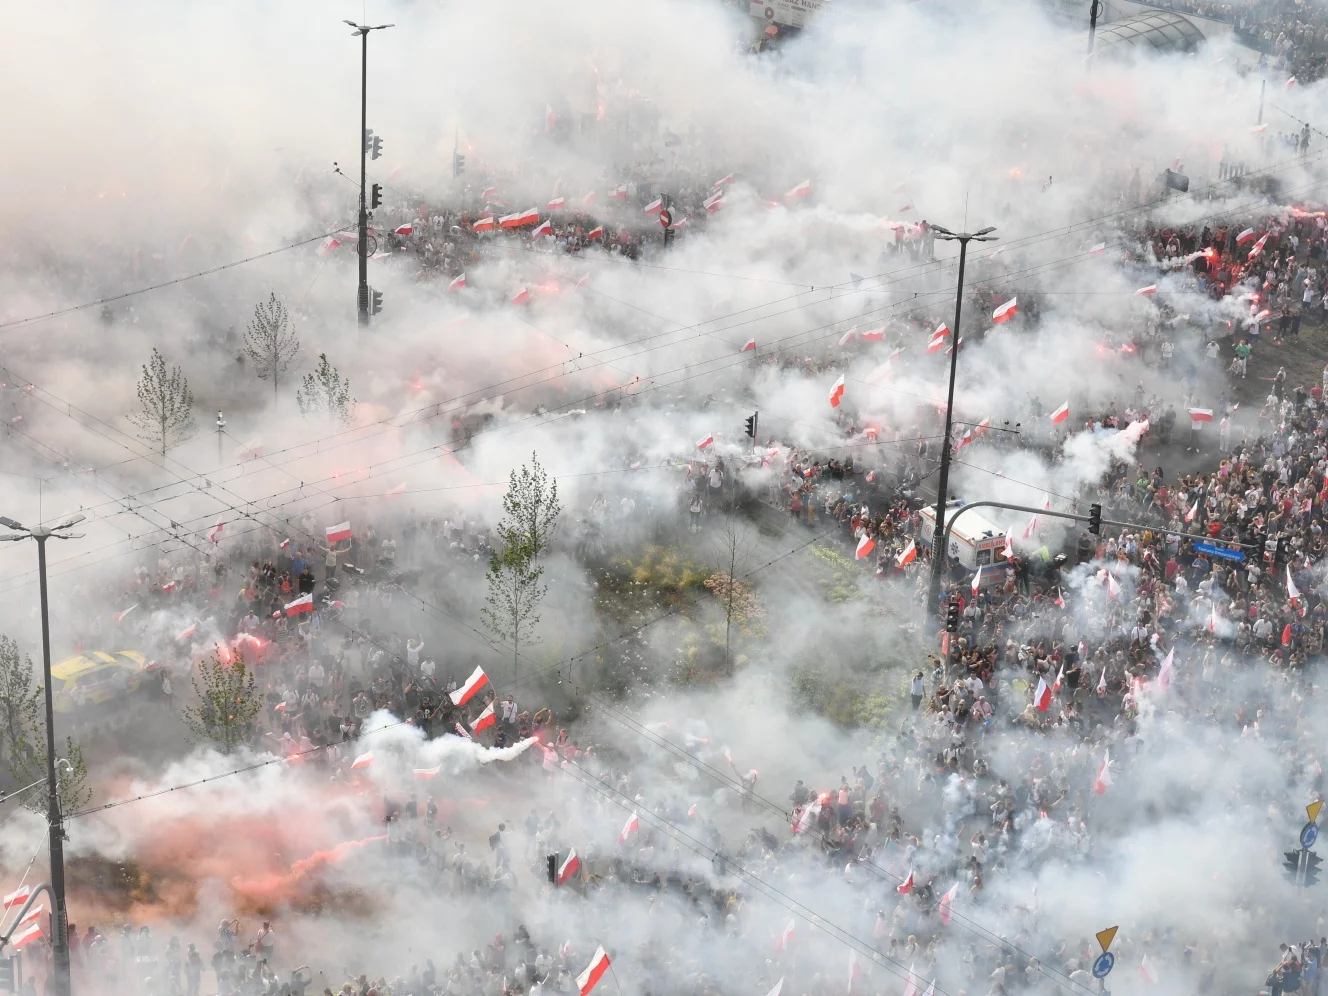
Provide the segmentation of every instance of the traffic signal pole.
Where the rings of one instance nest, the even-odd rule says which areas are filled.
[[[358,280],[357,303],[358,325],[369,325],[369,293],[367,281],[367,223],[366,190],[368,141],[367,120],[367,41],[369,32],[367,28],[361,32],[362,50],[361,121],[360,137],[361,151],[361,177],[359,193],[358,230]]]

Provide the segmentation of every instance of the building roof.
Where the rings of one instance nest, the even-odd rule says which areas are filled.
[[[1113,48],[1123,52],[1131,49],[1141,52],[1171,53],[1193,51],[1205,40],[1205,34],[1185,15],[1170,11],[1152,11],[1107,24],[1097,29],[1095,47],[1100,50]]]

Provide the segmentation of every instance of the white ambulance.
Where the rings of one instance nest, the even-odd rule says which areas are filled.
[[[961,568],[970,575],[983,568],[981,583],[982,588],[1003,584],[1005,580],[1004,529],[983,516],[982,511],[969,511],[958,517],[949,537],[948,564],[950,568]],[[920,510],[921,523],[917,543],[931,551],[935,529],[935,506],[929,505]],[[946,523],[950,523],[964,504],[959,501],[950,501],[946,509]]]

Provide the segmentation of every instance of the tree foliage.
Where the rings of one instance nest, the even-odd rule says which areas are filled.
[[[509,546],[490,560],[487,577],[488,589],[486,604],[481,610],[482,620],[491,633],[500,640],[512,642],[514,674],[519,674],[520,646],[539,642],[532,629],[540,622],[538,608],[547,592],[547,586],[542,583],[544,569],[534,563],[529,548],[519,543]]]
[[[140,432],[140,437],[159,449],[164,459],[169,446],[188,437],[194,429],[194,400],[187,381],[180,367],[175,365],[168,370],[164,357],[154,347],[149,362],[142,367],[142,375],[136,389],[140,408],[128,416]]]
[[[0,718],[7,771],[18,788],[47,778],[47,765],[44,688],[35,682],[33,662],[30,657],[20,654],[17,643],[0,635]],[[83,807],[92,795],[87,783],[87,771],[82,749],[72,738],[66,736],[63,757],[58,757],[57,784],[61,812],[67,814]],[[48,794],[43,787],[26,793],[23,798],[26,807],[44,813]]]
[[[256,374],[261,380],[272,379],[274,391],[274,401],[277,396],[279,376],[286,371],[299,349],[299,342],[290,326],[286,309],[273,292],[268,303],[260,303],[255,306],[254,317],[247,329],[244,338],[245,353],[252,362]]]
[[[351,395],[348,378],[341,378],[338,369],[329,362],[325,353],[320,353],[318,365],[313,372],[305,375],[301,389],[297,391],[297,404],[301,413],[306,416],[321,415],[333,421],[350,423],[356,401]]]
[[[212,746],[223,754],[229,754],[253,740],[261,701],[257,688],[255,674],[238,655],[231,663],[224,662],[219,652],[214,652],[211,658],[201,663],[192,683],[197,701],[182,708],[182,719],[194,742]]]
[[[551,480],[539,462],[536,454],[532,452],[531,464],[510,472],[509,487],[503,499],[503,518],[497,527],[497,533],[506,547],[518,547],[525,550],[529,560],[536,560],[546,551],[552,541],[562,509],[559,501],[556,480]]]

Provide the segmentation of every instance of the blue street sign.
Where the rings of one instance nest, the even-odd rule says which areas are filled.
[[[1104,979],[1111,972],[1114,965],[1115,958],[1111,952],[1103,952],[1095,961],[1092,968],[1092,975],[1099,980]]]
[[[1318,831],[1317,826],[1314,822],[1309,822],[1304,825],[1300,833],[1299,839],[1302,848],[1307,850],[1313,847],[1317,839]]]
[[[1239,550],[1234,550],[1207,543],[1195,543],[1194,548],[1196,553],[1231,561],[1241,562],[1245,561],[1245,554]]]

